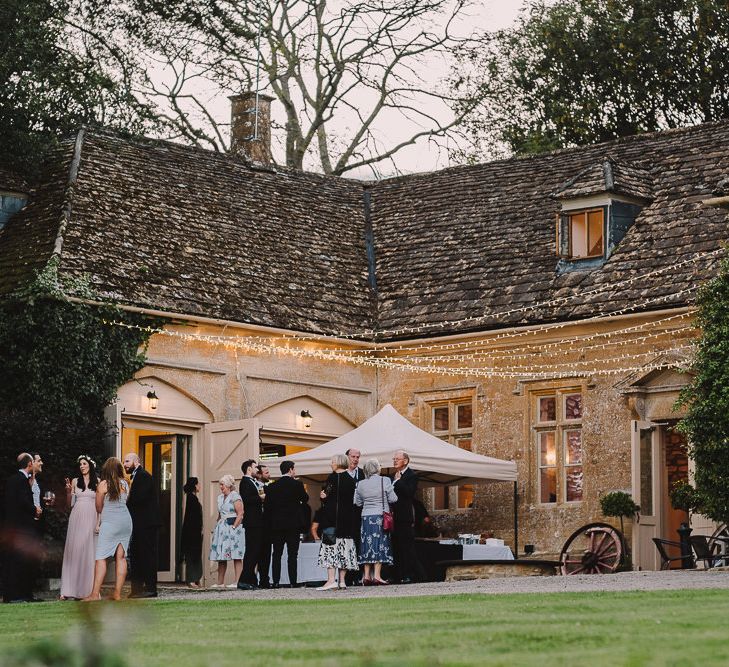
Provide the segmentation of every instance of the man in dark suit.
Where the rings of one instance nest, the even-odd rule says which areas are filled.
[[[303,483],[295,478],[295,470],[293,461],[283,461],[280,465],[281,479],[266,487],[266,499],[264,505],[264,513],[270,518],[273,544],[273,564],[272,569],[273,587],[278,588],[280,579],[281,567],[281,560],[285,543],[287,551],[289,583],[292,588],[297,585],[297,560],[298,556],[303,508],[308,499]]]
[[[264,501],[263,527],[258,566],[259,588],[270,588],[269,572],[271,565],[272,537],[272,531],[270,517],[266,510]],[[262,488],[265,495],[271,482],[270,472],[266,464],[259,462],[257,465],[257,471],[254,476],[260,494]]]
[[[33,467],[33,457],[27,453],[21,453],[17,459],[18,469],[7,479],[5,489],[5,523],[4,527],[5,559],[3,570],[3,602],[26,602],[34,600],[32,592],[33,583],[32,578],[33,562],[37,555],[37,534],[34,523],[37,515],[37,510],[34,504],[31,486]]]
[[[263,513],[263,502],[265,495],[265,491],[259,492],[259,488],[254,478],[257,468],[255,460],[251,459],[244,462],[241,467],[243,474],[239,488],[240,495],[243,503],[244,513],[242,524],[245,531],[245,547],[243,569],[237,585],[239,590],[255,590],[258,586],[255,571],[256,565],[260,562],[263,539],[264,520]]]
[[[396,569],[400,583],[406,584],[414,581],[416,566],[414,524],[415,520],[413,500],[417,491],[418,479],[417,474],[409,467],[410,459],[406,451],[398,450],[393,456],[393,464],[395,471],[393,487],[398,499],[393,508],[395,526],[392,536]]]
[[[130,453],[124,457],[123,467],[131,479],[131,486],[127,502],[127,507],[131,516],[133,528],[129,548],[131,592],[130,598],[148,598],[157,597],[158,547],[159,529],[162,524],[158,498],[153,477],[142,467],[138,454]]]

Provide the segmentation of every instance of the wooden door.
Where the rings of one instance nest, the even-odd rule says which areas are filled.
[[[217,498],[219,494],[219,481],[222,475],[231,474],[238,482],[242,476],[241,465],[247,459],[259,459],[259,423],[256,418],[236,421],[207,424],[204,429],[203,466],[201,484],[201,501],[203,508],[204,539],[203,548],[203,571],[206,585],[215,579],[216,564],[208,561],[211,534],[217,519]],[[234,581],[232,562],[226,575],[226,584]]]
[[[659,570],[660,561],[652,538],[661,536],[660,495],[661,468],[659,428],[650,422],[640,421],[631,421],[632,465],[632,496],[640,508],[639,518],[634,519],[633,534],[633,562],[636,569],[649,570]]]

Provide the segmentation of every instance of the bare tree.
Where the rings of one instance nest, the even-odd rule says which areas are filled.
[[[283,161],[287,166],[300,169],[306,167],[337,175],[366,167],[375,173],[401,150],[421,139],[440,141],[449,139],[474,106],[457,98],[432,75],[441,69],[445,77],[453,50],[469,46],[470,37],[456,35],[466,24],[467,0],[240,0],[135,0],[135,13],[126,13],[129,38],[141,51],[146,50],[148,72],[145,95],[157,105],[163,118],[175,136],[195,144],[223,151],[228,149],[227,126],[211,109],[211,99],[223,92],[234,94],[258,88],[280,101],[278,127],[284,129]],[[393,128],[407,128],[405,135],[392,142]]]

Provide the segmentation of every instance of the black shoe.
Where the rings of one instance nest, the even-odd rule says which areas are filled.
[[[129,597],[131,599],[138,599],[157,598],[158,596],[157,592],[136,592],[130,594]]]
[[[416,583],[411,578],[405,577],[407,578],[403,578],[400,582],[402,584],[411,584]]]
[[[271,587],[270,583],[268,582],[261,582],[260,584],[259,582],[258,588],[263,589],[270,589]]]
[[[237,588],[240,590],[252,591],[257,589],[257,586],[250,584],[242,582],[237,583]]]
[[[272,589],[278,589],[280,588],[280,584],[278,583],[274,583],[269,587]]]

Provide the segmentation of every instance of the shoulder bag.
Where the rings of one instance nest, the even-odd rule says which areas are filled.
[[[394,528],[394,521],[392,513],[389,511],[385,511],[386,504],[385,503],[384,483],[384,479],[385,478],[381,477],[382,504],[383,508],[383,532],[391,532]]]

